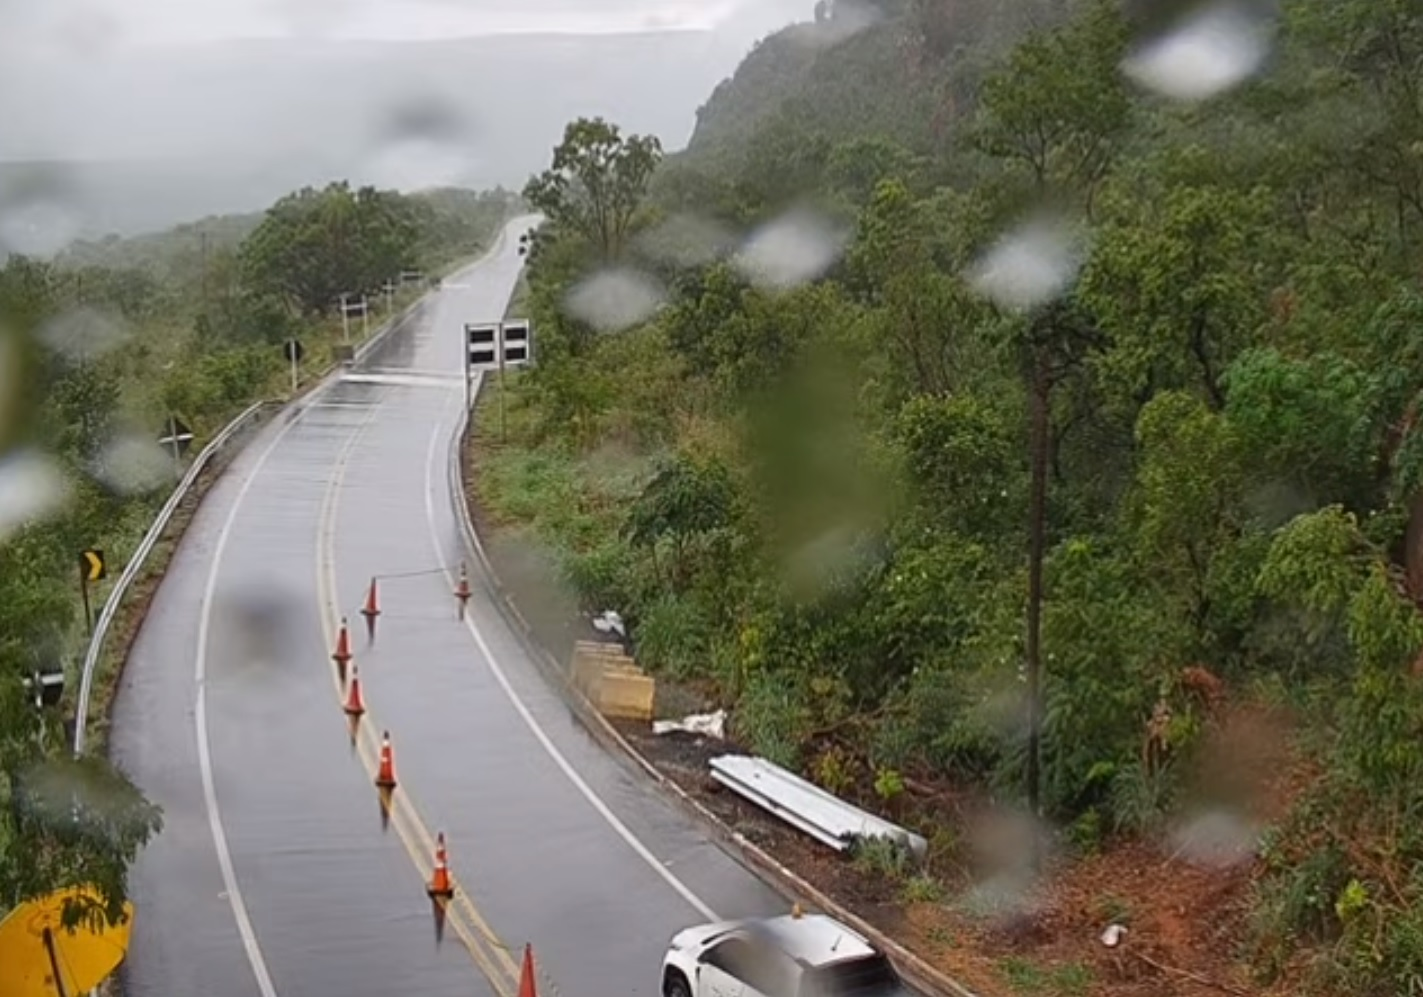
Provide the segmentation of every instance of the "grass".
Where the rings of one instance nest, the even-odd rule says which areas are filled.
[[[1050,967],[1045,967],[1017,957],[1006,957],[998,962],[998,972],[1015,993],[1027,997],[1084,997],[1091,992],[1094,979],[1091,968],[1079,963],[1071,963]]]

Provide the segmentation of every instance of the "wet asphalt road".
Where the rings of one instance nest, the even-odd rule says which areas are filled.
[[[490,258],[452,279],[417,315],[341,379],[265,429],[210,492],[173,561],[130,658],[115,709],[114,758],[165,811],[166,830],[144,853],[132,876],[138,912],[125,977],[130,997],[364,994],[509,994],[522,943],[533,942],[547,993],[589,997],[656,994],[659,959],[673,931],[708,918],[780,913],[784,904],[713,844],[700,829],[594,743],[543,679],[476,579],[467,621],[458,620],[450,585],[464,553],[448,472],[462,403],[462,322],[497,320],[518,278],[517,236],[528,223],[514,223]],[[354,744],[329,656],[334,624],[349,615],[369,712]],[[424,886],[434,832],[444,831],[461,894],[439,943]],[[399,786],[388,823],[370,778],[380,729],[392,733]],[[381,609],[372,643],[359,614],[371,576],[379,576]]]

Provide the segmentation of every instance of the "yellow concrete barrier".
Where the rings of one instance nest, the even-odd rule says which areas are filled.
[[[650,720],[653,715],[655,696],[655,680],[643,672],[632,658],[623,653],[617,645],[581,640],[575,644],[571,667],[573,683],[603,716],[614,718]]]

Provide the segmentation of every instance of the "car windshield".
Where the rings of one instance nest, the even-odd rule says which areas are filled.
[[[884,956],[876,955],[846,961],[807,972],[804,977],[799,997],[890,997],[904,992],[897,974]]]

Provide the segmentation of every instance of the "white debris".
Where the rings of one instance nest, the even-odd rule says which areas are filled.
[[[1114,948],[1118,946],[1128,931],[1127,927],[1115,923],[1108,926],[1101,934],[1100,939],[1103,945],[1109,948]]]
[[[622,617],[616,611],[608,610],[593,619],[592,623],[595,629],[604,634],[616,633],[621,638],[626,638],[626,629]]]
[[[713,713],[691,715],[679,720],[669,720],[653,721],[653,734],[662,735],[677,731],[710,737],[720,740],[725,738],[726,710],[719,710]]]

